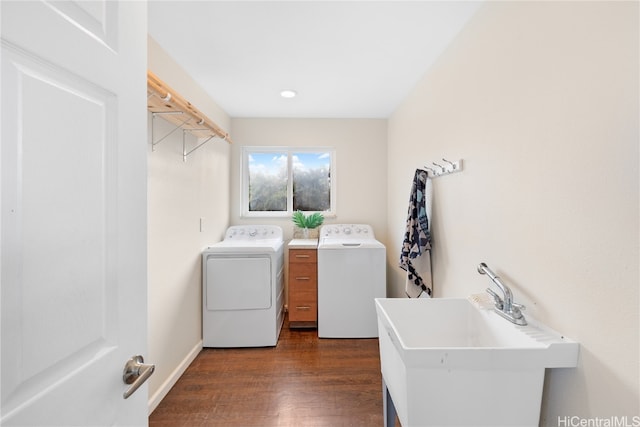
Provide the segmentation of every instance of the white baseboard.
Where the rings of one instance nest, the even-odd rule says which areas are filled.
[[[203,342],[201,339],[174,370],[153,396],[150,397],[148,404],[148,411],[149,415],[153,412],[167,394],[186,370],[191,363],[192,363],[203,348]]]

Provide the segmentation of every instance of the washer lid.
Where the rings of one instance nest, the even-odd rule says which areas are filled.
[[[375,239],[373,230],[371,226],[366,224],[335,224],[331,225],[326,225],[321,228],[318,249],[347,249],[370,248],[384,248],[384,245]]]
[[[344,240],[328,238],[325,238],[320,240],[318,247],[318,250],[325,249],[359,249],[382,248],[386,247],[380,242],[374,239],[354,239]]]

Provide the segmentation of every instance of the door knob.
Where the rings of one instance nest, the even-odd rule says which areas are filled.
[[[123,374],[123,383],[132,385],[123,393],[123,398],[126,399],[132,395],[151,375],[155,369],[155,364],[145,364],[142,355],[137,355],[132,357],[126,362]]]

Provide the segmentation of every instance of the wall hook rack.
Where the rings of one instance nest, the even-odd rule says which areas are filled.
[[[433,178],[458,172],[462,171],[462,167],[463,163],[462,159],[455,161],[450,161],[444,158],[441,160],[447,164],[443,165],[433,162],[430,163],[438,168],[436,169],[425,165],[424,168],[429,176],[429,177]]]

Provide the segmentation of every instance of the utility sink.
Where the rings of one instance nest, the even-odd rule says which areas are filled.
[[[527,317],[529,324],[525,326],[515,325],[497,314],[485,298],[476,296],[468,298],[415,299],[395,298],[376,299],[381,365],[384,384],[385,413],[385,425],[392,426],[396,411],[403,427],[422,426],[538,426],[545,368],[571,368],[577,366],[579,344]]]

